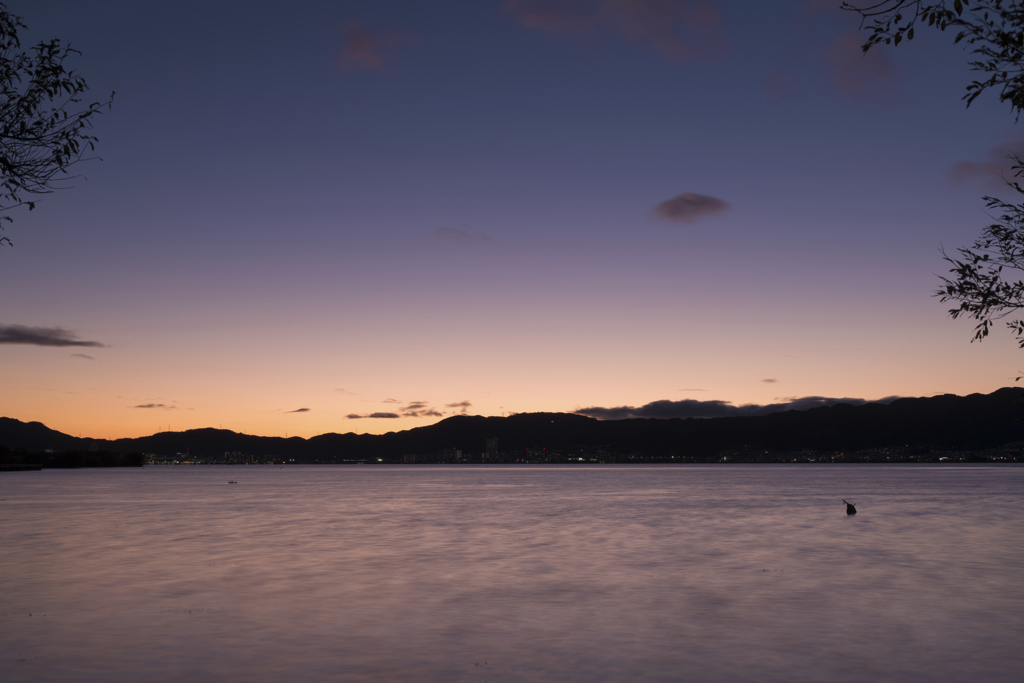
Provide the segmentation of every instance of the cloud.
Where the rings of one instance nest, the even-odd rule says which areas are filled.
[[[73,332],[60,328],[34,327],[19,325],[0,325],[0,344],[21,344],[60,347],[94,347],[101,348],[106,346],[99,342],[78,340]]]
[[[464,400],[464,401],[447,404],[446,403],[445,407],[455,409],[460,411],[460,414],[467,414],[468,409],[473,406],[469,400]]]
[[[142,404],[133,406],[133,408],[142,409],[154,409],[173,410],[177,408],[176,406],[172,406],[161,403],[149,403],[147,404]]]
[[[666,419],[682,417],[722,417],[732,415],[736,409],[727,402],[715,400],[709,401],[701,401],[689,399],[678,401],[663,400],[651,402],[641,407],[622,406],[613,408],[592,407],[576,410],[574,413],[603,420],[611,420],[637,418],[653,418]]]
[[[95,361],[96,359],[95,357],[85,354],[77,353],[73,353],[75,354],[70,354],[70,357],[75,358],[79,358],[87,360]]]
[[[289,411],[285,411],[285,413],[301,413],[310,412],[311,409],[307,408],[303,407],[305,408],[300,408],[295,410]]]
[[[407,403],[403,407],[397,408],[397,412],[379,412],[368,414],[351,414],[346,417],[349,419],[380,418],[385,418],[390,419],[404,417],[420,418],[425,417],[443,417],[444,414],[433,408],[425,401],[412,401]],[[396,404],[403,403],[395,399],[389,398],[381,402],[388,404]]]
[[[402,417],[444,417],[442,413],[430,407],[426,402],[420,401],[415,401],[400,409]]]
[[[354,395],[354,393],[342,388],[337,388],[333,391],[349,395]]]
[[[1015,162],[1009,157],[1014,154],[1024,156],[1024,137],[1007,138],[1004,143],[994,146],[987,151],[985,161],[966,161],[955,164],[951,170],[951,178],[956,182],[965,182],[976,181],[982,186],[984,191],[994,194],[998,194],[1007,190],[1006,180],[1021,180],[1014,177],[1012,166]]]
[[[524,27],[549,33],[592,34],[609,33],[619,35],[631,42],[671,60],[686,60],[719,56],[724,50],[725,42],[718,31],[722,16],[715,3],[708,0],[505,0],[503,7]]]
[[[337,68],[343,72],[360,71],[358,70],[381,71],[394,59],[401,45],[415,42],[414,36],[398,31],[387,31],[376,33],[366,30],[359,21],[349,21],[340,28],[345,43],[337,62]]]
[[[702,218],[720,214],[731,208],[728,203],[718,198],[691,192],[684,192],[679,195],[663,202],[654,207],[655,214],[664,219],[691,224]]]
[[[861,49],[865,37],[857,30],[850,30],[845,32],[825,48],[825,56],[829,69],[829,78],[834,87],[858,104],[862,105],[887,107],[898,106],[904,103],[895,95],[894,88],[899,71],[889,60],[884,45],[876,45],[866,53]]]
[[[464,225],[451,227],[440,227],[436,228],[432,231],[432,235],[438,239],[460,241],[471,243],[487,243],[492,242],[492,238],[484,233],[474,228]]]
[[[431,408],[419,410],[403,410],[402,415],[404,417],[443,417],[443,413]]]
[[[779,380],[773,378],[770,378],[766,379],[762,379],[761,382],[766,383],[777,383],[778,381]]]
[[[873,401],[857,398],[831,398],[814,396],[785,399],[778,403],[764,405],[750,404],[734,407],[730,402],[717,400],[703,401],[688,399],[679,401],[663,400],[652,402],[640,407],[621,406],[613,408],[593,407],[575,410],[574,413],[603,420],[612,420],[638,418],[668,419],[677,418],[705,418],[739,416],[756,416],[792,410],[806,410],[840,404],[863,405],[867,403],[890,403],[901,397],[891,396]]]

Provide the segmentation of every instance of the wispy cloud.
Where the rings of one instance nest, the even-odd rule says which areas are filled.
[[[178,408],[172,405],[168,405],[161,403],[149,403],[145,404],[141,404],[133,406],[133,408],[140,409],[154,409],[173,410]]]
[[[438,227],[433,230],[431,234],[437,239],[459,241],[470,243],[488,243],[493,241],[491,237],[476,229],[466,225],[443,227]]]
[[[73,358],[78,358],[92,361],[96,361],[95,357],[85,354],[78,353],[74,353],[69,356]]]
[[[719,56],[724,52],[725,41],[718,30],[723,17],[715,3],[708,0],[505,0],[503,6],[522,25],[528,28],[555,34],[595,34],[608,33],[620,36],[669,60],[686,60]]]
[[[780,380],[773,378],[768,378],[766,379],[762,379],[761,382],[766,383],[776,383]]]
[[[349,21],[341,27],[344,44],[337,62],[337,68],[343,72],[364,70],[375,71],[382,71],[393,61],[401,46],[415,42],[415,38],[411,34],[394,30],[375,32],[368,31],[359,21]]]
[[[443,417],[442,413],[431,407],[426,402],[420,401],[410,403],[401,409],[401,413],[403,417]]]
[[[404,417],[443,417],[444,414],[432,408],[423,408],[425,409],[413,410],[403,410],[402,415]]]
[[[675,197],[660,203],[654,207],[655,214],[666,220],[690,224],[704,218],[720,214],[728,210],[730,206],[727,202],[711,196],[690,192],[683,192]]]
[[[1004,143],[991,147],[985,155],[984,160],[959,162],[952,167],[951,176],[954,181],[961,182],[976,181],[982,186],[983,190],[993,195],[997,195],[1007,190],[1006,180],[1016,180],[1012,166],[1015,162],[1010,158],[1013,154],[1024,155],[1024,136],[1005,139]]]
[[[76,334],[68,330],[57,327],[35,327],[19,325],[0,325],[0,344],[18,344],[59,347],[94,347],[101,348],[106,346],[98,341],[78,340]]]
[[[861,49],[865,37],[857,30],[849,30],[842,34],[825,48],[825,57],[830,71],[829,75],[832,85],[855,103],[861,105],[881,107],[901,106],[904,102],[896,94],[895,87],[899,71],[889,60],[885,45],[876,45],[866,53]]]
[[[585,408],[573,411],[578,414],[605,420],[640,418],[668,419],[677,418],[706,418],[740,416],[755,416],[792,410],[809,410],[815,408],[832,406],[838,404],[863,405],[867,403],[890,403],[901,397],[892,396],[872,401],[859,398],[834,398],[815,396],[791,398],[776,403],[764,405],[750,404],[735,406],[727,401],[714,400],[704,401],[689,399],[678,401],[665,400],[655,401],[639,407],[623,406],[610,408],[598,407]]]
[[[413,401],[407,403],[393,412],[377,412],[366,414],[348,414],[347,419],[362,419],[371,418],[388,419],[403,418],[444,417],[443,413],[438,411],[432,407],[425,401]],[[384,399],[383,403],[392,404],[401,404],[397,399]]]
[[[472,405],[470,401],[464,399],[464,401],[447,404],[444,407],[458,410],[460,414],[467,414],[468,410]]]
[[[298,409],[289,411],[284,412],[288,414],[293,413],[301,413],[310,412],[310,408],[303,407]]]

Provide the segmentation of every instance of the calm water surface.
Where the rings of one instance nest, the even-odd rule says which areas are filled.
[[[450,467],[148,467],[141,470],[57,470],[0,474],[0,677],[5,681],[494,681],[1019,681],[1024,670],[1024,467],[897,466]],[[847,518],[841,498],[856,502],[860,514]]]

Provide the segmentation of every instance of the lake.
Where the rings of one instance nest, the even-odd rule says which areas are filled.
[[[591,682],[662,681],[1020,681],[1024,659],[1024,467],[939,465],[426,466],[259,466],[62,470],[0,473],[0,679],[6,681],[256,681]],[[842,498],[856,503],[859,514],[846,516]]]

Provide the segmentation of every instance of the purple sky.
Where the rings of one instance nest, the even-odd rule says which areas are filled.
[[[608,408],[687,400],[767,405],[805,397],[883,397],[990,391],[1013,383],[1020,353],[1007,333],[970,345],[970,323],[949,320],[933,293],[945,268],[937,250],[969,244],[986,223],[981,194],[999,191],[1003,150],[1024,148],[1010,109],[986,94],[967,110],[960,99],[971,77],[966,54],[945,34],[922,30],[910,45],[860,55],[857,18],[830,2],[615,0],[180,2],[8,2],[32,29],[24,43],[58,36],[84,53],[73,65],[88,79],[96,100],[116,89],[115,106],[96,123],[101,161],[84,164],[73,188],[43,198],[5,229],[15,247],[0,249],[1,326],[56,329],[102,348],[30,343],[15,329],[0,346],[0,414],[96,437],[134,436],[165,429],[217,426],[260,434],[389,431],[428,424],[443,415]]]

